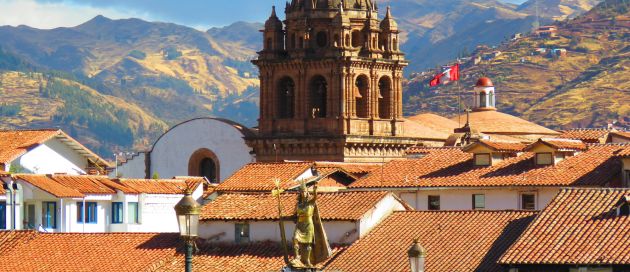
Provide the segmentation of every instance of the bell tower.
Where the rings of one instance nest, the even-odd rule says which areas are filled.
[[[286,19],[283,23],[277,16],[274,8],[262,31],[264,36],[264,48],[253,62],[260,69],[260,107],[259,134],[246,140],[254,149],[258,161],[295,160],[364,162],[388,160],[403,157],[405,149],[417,143],[414,138],[405,137],[402,117],[402,84],[403,70],[408,64],[399,48],[398,27],[388,7],[385,17],[382,21],[378,19],[378,8],[372,0],[293,0],[285,6]]]

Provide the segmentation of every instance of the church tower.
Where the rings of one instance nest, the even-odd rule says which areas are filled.
[[[258,161],[295,160],[365,162],[377,162],[403,157],[405,149],[417,143],[413,137],[405,137],[402,117],[402,86],[403,70],[408,64],[399,48],[399,34],[398,27],[388,7],[385,17],[381,22],[378,18],[378,9],[373,0],[293,0],[285,6],[286,20],[281,23],[274,8],[262,31],[264,38],[264,48],[253,62],[260,69],[260,114],[258,135],[247,139],[254,150]]]
[[[495,100],[495,89],[492,82],[489,78],[485,77],[478,78],[478,80],[474,88],[474,104],[473,111],[496,111]]]

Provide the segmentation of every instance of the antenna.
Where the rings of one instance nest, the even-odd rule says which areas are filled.
[[[539,9],[538,0],[535,0],[535,13],[536,19],[534,23],[534,28],[536,28],[536,29],[540,27],[540,18]]]

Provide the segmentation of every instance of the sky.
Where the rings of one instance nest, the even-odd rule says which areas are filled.
[[[57,27],[69,27],[78,25],[98,15],[103,15],[111,19],[138,18],[150,21],[170,22],[188,26],[203,30],[216,26],[225,26],[237,21],[262,22],[269,16],[272,4],[278,6],[281,14],[287,0],[0,0],[0,25],[26,25],[37,28],[49,29]],[[525,0],[503,0],[513,2],[521,2]]]

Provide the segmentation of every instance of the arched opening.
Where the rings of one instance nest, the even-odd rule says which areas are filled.
[[[278,118],[283,119],[289,119],[294,117],[294,109],[295,85],[293,80],[289,77],[284,77],[279,81],[277,90],[277,94],[278,100],[277,99]]]
[[[334,42],[333,46],[336,47],[337,47],[342,44],[340,40],[340,36],[337,34],[335,34],[334,37]]]
[[[292,35],[291,33],[291,39],[290,43],[291,49],[295,49],[296,45],[296,36],[294,32]]]
[[[398,51],[398,43],[396,38],[394,38],[393,41],[393,51]]]
[[[364,75],[360,75],[355,82],[355,86],[356,90],[355,92],[356,106],[357,116],[361,118],[368,118],[369,108],[368,94],[369,90],[369,81],[368,77]]]
[[[377,49],[377,39],[378,38],[374,37],[372,39],[372,47],[373,49]]]
[[[327,94],[327,83],[326,79],[322,76],[319,75],[312,78],[309,88],[309,108],[311,112],[312,118],[326,118]]]
[[[362,36],[360,31],[358,30],[354,30],[352,33],[352,46],[356,48],[361,46],[362,44]]]
[[[347,34],[345,35],[345,39],[344,43],[346,47],[349,47],[350,45],[351,39],[349,34]]]
[[[379,119],[392,119],[391,107],[392,101],[391,97],[392,95],[391,91],[392,89],[392,84],[390,78],[384,75],[379,81]]]
[[[189,160],[188,169],[188,176],[198,176],[207,178],[211,183],[220,183],[220,174],[219,176],[220,167],[218,158],[215,153],[210,150],[205,148],[201,148],[194,152],[191,156]]]
[[[479,97],[479,103],[480,101],[479,107],[484,107],[488,106],[486,104],[486,93],[484,92],[480,92]]]
[[[304,47],[304,39],[301,37],[300,36],[298,43],[299,49],[305,48]]]
[[[495,107],[495,99],[494,92],[490,92],[489,95],[489,106],[491,107]]]

